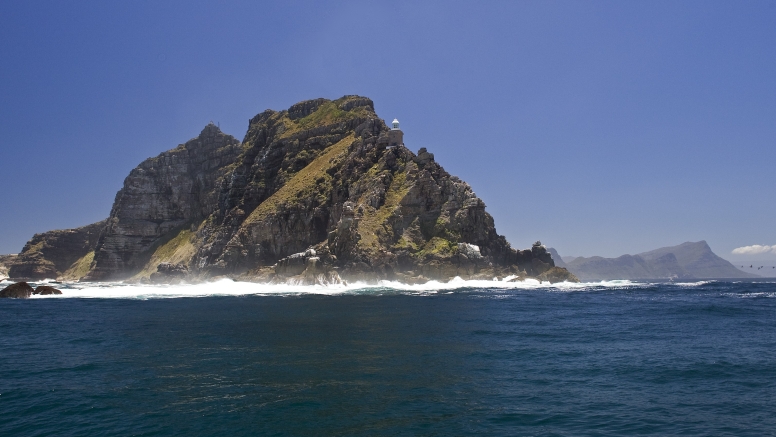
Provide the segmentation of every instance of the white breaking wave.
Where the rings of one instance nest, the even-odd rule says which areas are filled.
[[[31,296],[35,299],[85,298],[144,299],[220,296],[271,295],[288,296],[308,294],[319,295],[329,295],[368,294],[372,295],[391,294],[427,295],[459,291],[484,290],[502,291],[507,290],[545,290],[567,292],[601,289],[643,288],[652,285],[624,280],[587,283],[573,283],[565,282],[552,284],[531,279],[519,282],[507,282],[508,278],[504,280],[465,280],[458,278],[446,283],[431,281],[424,284],[411,285],[390,281],[381,281],[376,284],[356,283],[329,285],[310,285],[264,284],[234,281],[228,279],[196,284],[156,285],[113,283],[58,283],[50,280],[36,281],[35,284],[47,283],[54,286],[62,291],[62,295]],[[9,286],[12,282],[2,281],[0,287]]]
[[[673,283],[673,285],[681,287],[696,287],[716,282],[718,282],[714,280],[703,280],[705,281],[689,282],[679,282]]]

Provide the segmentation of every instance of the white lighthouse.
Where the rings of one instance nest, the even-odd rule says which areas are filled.
[[[392,123],[392,127],[388,134],[388,148],[390,148],[398,146],[403,145],[403,132],[401,131],[398,119],[394,119]]]

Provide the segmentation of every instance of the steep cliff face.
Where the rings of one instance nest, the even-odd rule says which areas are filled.
[[[369,132],[378,133],[383,126],[374,113],[371,100],[358,97],[348,97],[335,101],[320,99],[302,102],[284,111],[265,111],[252,119],[243,143],[244,150],[229,178],[224,180],[218,209],[209,217],[199,235],[203,243],[196,254],[196,267],[214,274],[233,274],[245,271],[257,265],[271,265],[279,258],[300,251],[325,239],[332,225],[329,206],[343,203],[334,175],[356,143],[356,138]]]
[[[147,159],[131,172],[124,182],[124,186],[117,194],[110,216],[97,244],[93,266],[86,279],[91,280],[123,279],[144,268],[157,248],[176,235],[178,231],[195,225],[217,208],[220,182],[240,153],[240,142],[233,137],[222,133],[218,127],[211,123],[205,127],[198,137],[156,157]]]
[[[91,268],[85,280],[204,278],[221,275],[256,280],[317,282],[344,279],[394,279],[415,282],[431,279],[480,278],[515,275],[575,279],[554,268],[552,257],[539,242],[529,250],[516,251],[496,232],[493,219],[468,184],[447,173],[424,148],[416,154],[402,145],[389,147],[389,129],[375,113],[371,99],[347,95],[339,100],[316,99],[299,103],[284,111],[266,110],[252,119],[242,143],[209,124],[197,138],[142,163],[126,178],[95,246],[92,260],[80,258],[79,268]]]
[[[48,278],[52,279],[62,277],[67,273],[71,274],[83,259],[88,258],[95,249],[99,235],[107,221],[102,221],[87,226],[71,229],[51,231],[34,235],[32,239],[27,242],[22,251],[10,265],[9,276],[13,279],[39,280]],[[83,272],[88,271],[88,262]]]

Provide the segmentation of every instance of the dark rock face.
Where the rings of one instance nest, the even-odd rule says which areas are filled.
[[[41,285],[41,286],[36,287],[32,294],[37,295],[60,295],[62,294],[61,290],[55,288],[50,286]]]
[[[340,169],[353,173],[368,170],[364,154],[375,148],[373,140],[370,147],[358,140],[357,136],[373,138],[385,126],[375,117],[371,100],[355,97],[331,101],[320,99],[295,104],[287,111],[265,111],[252,119],[243,144],[244,151],[230,177],[223,184],[218,208],[207,221],[201,233],[204,243],[197,252],[196,263],[202,268],[215,274],[230,274],[241,273],[258,265],[272,265],[279,259],[306,249],[326,239],[332,225],[336,223],[347,197]],[[357,166],[343,169],[352,153],[359,157]],[[332,205],[336,208],[332,217]]]
[[[151,274],[149,279],[153,282],[167,282],[178,281],[187,277],[189,272],[187,266],[181,264],[165,263],[160,263],[157,267],[157,271]]]
[[[12,284],[6,287],[2,290],[0,290],[0,298],[29,298],[33,294],[34,290],[30,285],[25,282],[20,282]]]
[[[241,279],[311,283],[382,279],[422,282],[430,279],[447,280],[456,277],[489,279],[511,275],[536,276],[555,267],[551,254],[539,243],[527,250],[514,250],[495,230],[494,221],[469,185],[446,172],[424,148],[417,155],[402,145],[388,147],[389,129],[375,113],[371,99],[347,95],[337,100],[318,99],[301,102],[283,111],[267,110],[252,118],[242,144],[209,124],[197,138],[144,162],[127,176],[97,243],[91,270],[85,279],[98,280],[152,277],[159,281],[227,276]]]
[[[218,127],[211,123],[204,128],[198,137],[156,157],[148,159],[135,168],[125,180],[123,188],[118,192],[110,216],[97,244],[94,261],[94,266],[85,279],[90,280],[121,279],[142,268],[148,260],[150,250],[169,233],[187,224],[198,222],[218,208],[219,189],[227,172],[227,167],[234,163],[240,152],[240,142],[233,137],[222,133]]]
[[[59,277],[77,261],[95,249],[100,232],[105,228],[106,220],[86,226],[73,229],[51,231],[34,235],[32,239],[26,243],[22,251],[11,264],[9,271],[9,276],[14,279],[36,280]]]
[[[184,265],[180,264],[164,263],[160,263],[157,268],[158,273],[161,273],[166,275],[177,276],[182,276],[188,274],[188,268]]]

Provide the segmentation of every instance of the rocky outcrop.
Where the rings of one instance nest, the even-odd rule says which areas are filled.
[[[8,286],[1,290],[0,291],[0,298],[29,298],[33,294],[34,290],[30,285],[25,282],[19,282]]]
[[[41,285],[36,287],[32,294],[35,295],[61,295],[62,291],[53,287],[44,285]]]
[[[343,282],[338,273],[338,268],[331,263],[324,263],[314,249],[309,249],[304,252],[297,253],[281,259],[273,266],[274,276],[268,277],[276,282],[288,282],[305,285],[316,285],[335,284]]]
[[[8,275],[13,279],[35,280],[58,278],[80,260],[94,250],[101,231],[105,228],[106,221],[101,221],[90,225],[74,229],[58,230],[36,234],[25,245],[22,251],[11,264]]]
[[[566,282],[580,282],[579,279],[565,268],[558,267],[552,267],[537,276],[537,279],[541,281],[547,281],[551,283]]]
[[[416,154],[403,145],[389,146],[389,129],[375,113],[371,99],[349,95],[337,100],[318,99],[301,102],[283,111],[266,110],[251,119],[242,143],[209,124],[198,137],[139,165],[125,180],[97,243],[87,280],[129,279],[162,281],[226,276],[250,280],[308,283],[385,279],[418,282],[435,279],[537,276],[555,267],[551,254],[539,243],[526,250],[514,250],[496,231],[493,219],[468,184],[446,172],[425,147]]]
[[[9,278],[9,273],[10,265],[17,259],[17,254],[10,254],[8,255],[0,255],[0,280],[3,280]]]
[[[149,278],[151,282],[163,283],[176,282],[181,280],[187,277],[189,273],[187,266],[180,264],[176,264],[164,262],[159,264],[157,267],[157,271],[151,274]]]
[[[0,298],[28,298],[32,295],[61,295],[62,291],[53,287],[44,285],[39,286],[34,289],[26,282],[19,282],[8,286],[1,290],[0,291]]]

